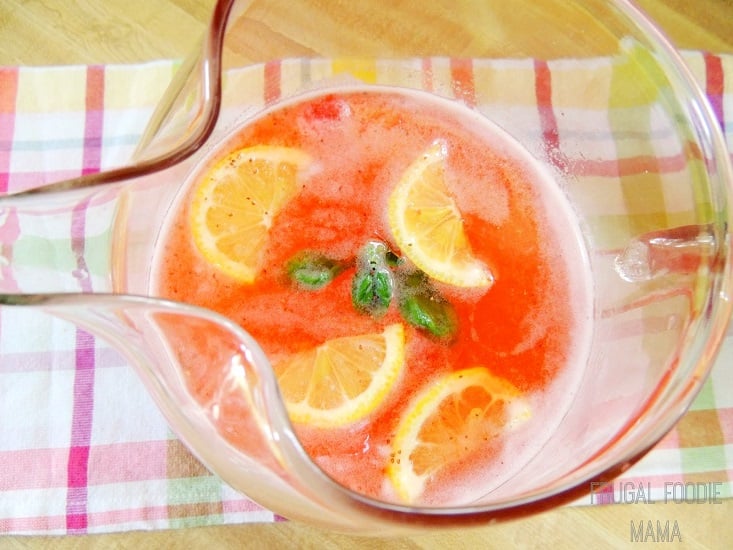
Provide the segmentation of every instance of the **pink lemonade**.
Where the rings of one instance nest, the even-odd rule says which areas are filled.
[[[385,472],[397,424],[417,393],[447,372],[480,365],[517,387],[530,405],[533,417],[519,428],[495,438],[481,450],[428,481],[422,502],[440,504],[472,501],[512,478],[538,451],[557,427],[573,395],[584,365],[588,339],[591,302],[585,254],[576,219],[553,178],[516,141],[477,112],[457,102],[423,93],[383,87],[334,88],[304,95],[266,110],[234,131],[189,178],[171,212],[158,244],[153,285],[155,294],[209,308],[235,321],[253,336],[272,361],[339,337],[379,332],[396,322],[405,325],[405,365],[387,398],[367,418],[346,426],[327,428],[293,424],[300,441],[313,460],[338,482],[360,493],[386,500],[396,499]],[[455,330],[447,340],[405,322],[394,303],[379,315],[364,314],[352,305],[353,259],[367,242],[381,241],[397,258],[402,255],[387,222],[388,197],[408,167],[438,140],[446,148],[446,181],[461,216],[473,254],[490,269],[495,281],[489,289],[461,288],[439,282],[431,283],[454,311]],[[284,146],[304,151],[314,160],[304,177],[301,190],[274,217],[255,281],[242,284],[205,260],[193,243],[190,216],[191,194],[205,169],[235,149],[260,145]],[[344,265],[324,287],[305,290],[288,279],[286,265],[304,251],[314,251]],[[203,402],[210,397],[210,381],[222,379],[213,361],[190,375],[189,390]],[[234,445],[242,445],[246,435],[231,429],[241,411],[229,411],[229,418],[220,418],[222,430]]]

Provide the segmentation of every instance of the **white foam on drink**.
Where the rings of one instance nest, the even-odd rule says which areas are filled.
[[[537,210],[546,215],[546,225],[551,230],[560,249],[553,251],[552,263],[564,265],[567,274],[572,312],[574,319],[572,344],[567,357],[549,385],[540,391],[525,397],[533,417],[523,423],[523,412],[518,413],[519,420],[501,438],[501,449],[488,468],[474,469],[458,483],[450,487],[442,485],[439,505],[491,502],[491,492],[502,486],[502,495],[513,493],[502,485],[516,485],[524,489],[532,484],[532,480],[521,479],[521,471],[531,460],[554,460],[553,456],[541,457],[542,450],[568,412],[585,371],[593,330],[593,288],[590,272],[590,264],[578,218],[551,171],[536,159],[508,134],[478,113],[474,113],[474,122],[484,130],[491,145],[502,149],[503,153],[515,160],[530,173],[529,180],[535,184]],[[527,337],[511,353],[518,353],[531,346],[544,334],[553,317],[551,311],[544,311],[537,314],[526,330]]]
[[[515,421],[500,438],[501,449],[485,468],[463,469],[467,473],[456,485],[440,485],[440,500],[436,505],[464,504],[489,498],[492,491],[520,475],[523,467],[537,457],[564,417],[573,400],[587,361],[592,331],[592,287],[589,263],[577,217],[553,174],[512,137],[478,112],[469,109],[463,104],[418,92],[376,87],[351,87],[328,90],[328,94],[366,91],[383,91],[402,94],[424,105],[434,104],[436,112],[449,112],[451,117],[476,133],[495,152],[512,160],[506,168],[513,171],[520,166],[524,171],[523,178],[534,184],[535,205],[538,212],[546,216],[544,223],[554,235],[559,250],[552,250],[551,264],[556,262],[566,269],[574,316],[573,343],[567,357],[557,359],[563,363],[548,386],[535,394],[524,396],[522,403],[514,406]],[[504,188],[486,189],[492,182],[487,178],[473,177],[473,185],[464,182],[452,187],[463,213],[475,213],[483,218],[501,223],[510,215]],[[516,355],[533,346],[545,333],[554,316],[552,311],[540,311],[529,317],[525,331],[526,337],[509,352]],[[480,298],[485,290],[448,288],[449,292],[469,301]],[[404,169],[404,163],[383,171],[391,181],[398,181]],[[363,151],[350,151],[345,147],[341,159],[346,167],[357,161],[351,154],[363,155]],[[331,472],[339,473],[338,461],[323,456],[319,462]],[[383,488],[383,497],[392,500],[396,497],[386,479]],[[365,189],[365,196],[374,204],[386,204],[385,197],[368,195]],[[391,451],[390,445],[382,445],[380,454],[386,459]],[[323,189],[324,195],[334,194],[334,190]],[[525,414],[527,407],[532,413],[528,421]],[[522,479],[519,484],[524,487],[529,483]]]
[[[452,121],[449,128],[461,124],[499,156],[511,159],[507,166],[486,166],[482,176],[472,178],[475,184],[462,183],[453,187],[460,210],[501,224],[509,215],[507,190],[492,181],[491,171],[521,167],[527,181],[533,182],[537,211],[546,216],[545,224],[554,234],[558,247],[553,262],[564,265],[567,273],[575,321],[572,350],[550,384],[540,392],[525,396],[533,417],[527,422],[517,422],[509,434],[501,438],[501,450],[488,467],[473,470],[454,486],[441,488],[441,505],[483,500],[492,491],[520,475],[523,467],[538,455],[567,412],[584,371],[592,330],[592,287],[589,274],[589,264],[576,216],[552,173],[512,137],[481,114],[456,101],[436,97],[428,93],[389,87],[363,85],[323,89],[293,97],[262,112],[236,129],[220,144],[213,148],[214,152],[226,152],[237,146],[241,129],[277,110],[324,95],[363,92],[383,92],[402,95],[410,102],[417,101],[422,112],[433,104],[436,113],[448,113]],[[337,205],[340,185],[350,185],[337,180],[309,188],[308,192],[319,195],[324,201],[334,201],[335,208],[324,212],[324,219],[313,221],[320,232],[314,239],[323,242],[336,241],[339,226],[354,221]],[[370,152],[363,150],[364,136],[360,136],[359,147],[349,147],[348,138],[338,156],[328,152],[329,172],[346,174]],[[518,353],[531,346],[544,335],[548,322],[552,321],[552,311],[537,313],[525,329],[527,337],[510,352]],[[216,155],[205,159],[193,170],[161,233],[166,236],[180,206],[178,201],[186,199],[189,187]],[[398,182],[405,168],[405,159],[387,156],[390,163],[380,166],[379,177]],[[387,204],[385,193],[391,186],[377,184],[362,192],[362,200],[374,204]],[[322,330],[330,330],[340,322],[337,316],[322,312],[317,321],[300,319],[304,330],[315,323]],[[269,311],[268,324],[295,322],[292,313],[282,308],[274,318],[273,309],[265,304],[262,311]],[[338,123],[345,136],[358,129],[348,127],[351,112],[342,107]],[[485,291],[450,289],[454,294],[469,300],[480,298]],[[379,141],[381,129],[365,140],[374,147],[389,147]],[[335,258],[347,258],[353,250],[334,248],[329,251]],[[338,470],[338,461],[323,458],[321,463],[334,471]],[[157,270],[163,267],[156,262],[151,285],[158,284]],[[317,136],[319,128],[301,128],[304,133],[312,132]],[[401,126],[408,135],[413,127],[406,123]],[[391,449],[385,445],[380,453],[387,457]],[[384,496],[389,498],[391,491],[386,482]],[[372,235],[387,240],[388,236]],[[315,172],[323,167],[316,165]]]

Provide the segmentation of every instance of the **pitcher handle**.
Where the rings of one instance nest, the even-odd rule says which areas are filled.
[[[149,121],[130,163],[123,166],[60,181],[8,194],[4,197],[19,197],[79,189],[133,180],[174,166],[195,153],[208,139],[216,125],[221,105],[221,56],[227,20],[235,0],[219,0],[215,6],[208,29],[202,38],[200,47],[193,51],[184,61],[166,90]]]

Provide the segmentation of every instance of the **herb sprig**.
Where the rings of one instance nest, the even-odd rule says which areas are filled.
[[[455,309],[448,299],[444,297],[426,274],[410,265],[380,240],[370,240],[360,250],[356,258],[348,261],[337,260],[315,251],[302,251],[289,260],[286,265],[287,277],[302,290],[317,291],[327,286],[338,276],[350,267],[355,267],[351,287],[351,301],[355,309],[361,313],[377,318],[382,317],[394,303],[407,323],[439,340],[449,341],[457,334],[458,324]]]

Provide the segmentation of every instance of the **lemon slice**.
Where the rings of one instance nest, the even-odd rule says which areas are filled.
[[[463,219],[453,198],[450,194],[445,181],[445,160],[447,153],[446,146],[438,141],[411,164],[390,196],[388,206],[388,217],[390,229],[399,248],[417,267],[436,280],[461,287],[490,287],[493,283],[493,275],[486,265],[474,256],[464,230]]]
[[[394,324],[386,327],[383,332],[350,336],[332,339],[315,348],[297,353],[275,364],[274,368],[289,415],[292,421],[318,427],[337,427],[358,421],[366,417],[382,403],[400,374],[404,363],[404,330],[401,324]]]
[[[275,216],[289,200],[299,192],[298,173],[310,164],[310,157],[300,149],[262,145],[234,151],[216,163],[205,175],[194,191],[191,208],[191,220],[193,237],[196,246],[206,260],[226,274],[244,283],[252,283],[256,277],[266,245],[268,232]]]
[[[449,373],[425,389],[412,403],[402,418],[391,444],[391,454],[386,473],[400,498],[407,503],[414,503],[418,501],[431,477],[447,466],[468,457],[504,431],[513,429],[532,416],[529,407],[521,397],[519,390],[507,381],[493,375],[484,367],[475,367]]]

